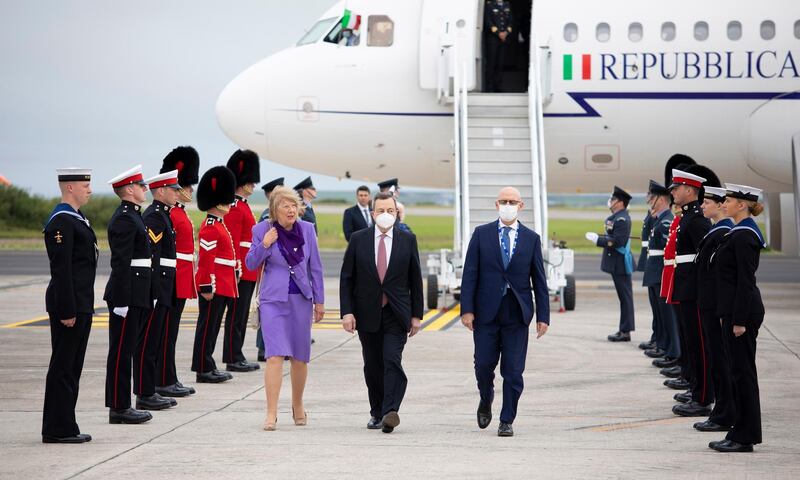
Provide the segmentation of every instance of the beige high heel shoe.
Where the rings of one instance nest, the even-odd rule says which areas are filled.
[[[304,417],[299,419],[295,417],[295,412],[293,407],[292,409],[294,424],[297,426],[306,426],[307,424],[308,414],[307,416],[307,411],[304,412]]]
[[[276,431],[277,415],[275,419],[272,423],[267,419],[264,424],[263,429],[263,430],[268,431]]]

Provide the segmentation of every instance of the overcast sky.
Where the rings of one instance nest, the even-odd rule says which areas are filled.
[[[263,58],[295,43],[336,0],[135,0],[0,0],[0,173],[15,184],[44,195],[56,195],[55,168],[62,166],[84,166],[94,169],[95,192],[103,192],[105,181],[131,166],[142,162],[146,175],[156,174],[164,155],[177,145],[189,144],[197,148],[201,158],[201,172],[214,164],[223,164],[236,147],[216,124],[215,105],[219,93],[238,73]],[[261,174],[263,181],[286,175],[288,183],[301,180],[306,174],[262,159]],[[359,183],[315,175],[315,183],[322,189],[354,189]]]

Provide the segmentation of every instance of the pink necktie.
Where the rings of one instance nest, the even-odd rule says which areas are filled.
[[[380,237],[380,241],[378,250],[377,261],[377,267],[379,278],[382,284],[387,270],[387,254],[386,250],[385,241],[386,235],[382,234]],[[384,306],[389,302],[385,294],[384,294],[382,298],[382,306]]]

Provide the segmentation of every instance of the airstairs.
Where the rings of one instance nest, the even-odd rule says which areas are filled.
[[[441,50],[438,98],[441,103],[453,105],[453,147],[456,202],[454,250],[443,250],[428,258],[428,308],[437,308],[439,299],[444,293],[447,306],[447,295],[459,300],[462,265],[471,234],[477,226],[497,219],[495,201],[498,191],[505,186],[513,186],[519,189],[525,205],[519,220],[541,235],[548,285],[551,294],[558,297],[562,311],[575,309],[574,252],[548,240],[548,215],[541,90],[538,68],[543,49],[531,48],[528,94],[489,94],[470,92],[467,86],[468,73],[475,68],[472,58],[460,58],[458,42],[444,37]]]

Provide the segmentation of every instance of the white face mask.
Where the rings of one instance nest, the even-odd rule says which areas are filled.
[[[499,216],[501,220],[508,223],[513,222],[517,218],[519,210],[519,205],[499,205]]]
[[[395,221],[395,216],[389,213],[385,212],[380,214],[375,218],[375,222],[377,226],[383,230],[388,230],[394,225]]]

